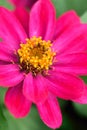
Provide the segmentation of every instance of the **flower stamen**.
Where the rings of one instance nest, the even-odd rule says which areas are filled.
[[[29,38],[31,39],[26,39],[26,44],[22,43],[21,45],[20,43],[20,49],[18,49],[17,53],[18,51],[18,53],[20,65],[22,66],[22,69],[26,71],[26,73],[32,72],[35,76],[38,72],[41,72],[49,70],[49,69],[53,62],[53,58],[56,54],[56,53],[52,51],[51,47],[52,45],[51,41],[46,41],[41,39],[43,38],[39,37],[38,38],[34,36],[35,37]]]

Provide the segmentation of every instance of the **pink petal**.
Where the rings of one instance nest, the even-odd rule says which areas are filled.
[[[73,100],[74,102],[82,104],[87,104],[87,85],[82,96],[79,98]]]
[[[19,7],[23,7],[27,5],[30,0],[7,0],[16,6]]]
[[[11,64],[7,61],[4,61],[0,60],[0,65],[4,65]]]
[[[25,7],[23,6],[31,8],[33,5],[37,0],[7,0],[16,6],[19,7]]]
[[[23,28],[18,20],[12,12],[2,7],[0,7],[0,36],[10,48],[14,50],[17,49],[18,49],[20,42],[25,42],[25,38],[27,38],[27,36]]]
[[[54,73],[53,71],[49,72],[49,76],[45,77],[49,80],[45,82],[48,82],[48,87],[50,92],[54,94],[60,98],[68,100],[70,100],[81,97],[84,91],[84,87],[85,87],[83,80],[79,78],[74,75],[71,75],[67,73],[54,71]]]
[[[44,123],[49,127],[55,129],[55,128],[59,128],[61,126],[62,122],[62,116],[60,108],[56,98],[52,96],[50,96],[45,102],[41,104],[41,103],[37,105],[38,110],[41,118]]]
[[[23,93],[25,96],[27,98],[31,101],[35,103],[44,101],[47,97],[48,95],[48,91],[44,80],[42,76],[38,75],[37,77],[33,77],[32,74],[29,73],[26,77],[24,81],[23,88]]]
[[[87,53],[70,53],[72,54],[68,54],[62,55],[63,54],[57,55],[56,59],[57,57],[58,62],[56,63],[54,63],[54,69],[55,67],[56,71],[59,71],[60,73],[60,71],[69,73],[83,75],[87,75]]]
[[[54,39],[56,39],[58,37],[67,30],[75,25],[80,24],[80,17],[78,16],[77,15],[75,11],[71,10],[71,11],[66,12],[57,19],[56,24],[55,32]]]
[[[86,45],[87,41],[87,25],[85,25],[81,24],[83,25],[79,25],[73,28],[69,29],[65,32],[61,34],[61,36],[54,41],[53,46],[54,51],[55,51],[59,53],[76,53],[74,52],[78,53],[76,52],[86,51],[87,49],[87,43]]]
[[[13,115],[14,117],[18,118],[25,117],[28,113],[30,110],[31,106],[31,102],[24,97],[22,93],[22,87],[23,86],[19,85],[18,86],[10,88],[8,90],[6,93],[5,100],[5,104],[9,110]]]
[[[11,63],[12,57],[5,53],[1,51],[0,52],[0,60],[7,61],[9,62],[10,61]]]
[[[42,36],[43,39],[47,40],[51,40],[53,37],[55,26],[55,10],[51,2],[49,1],[51,0],[45,0],[47,1],[43,0],[40,0],[37,2],[36,3],[31,10],[30,15],[30,23],[29,28],[30,26],[29,31],[30,37],[35,36]]]
[[[13,13],[14,13],[20,22],[22,26],[23,26],[25,31],[26,31],[27,35],[29,34],[29,26],[28,28],[29,24],[29,15],[28,11],[24,8],[20,7],[22,8],[16,8]],[[17,0],[17,1],[18,1],[19,0]]]
[[[16,85],[20,83],[24,78],[23,72],[22,74],[20,71],[20,69],[17,65],[13,64],[10,64],[6,65],[0,65],[0,86],[9,87],[15,86]]]
[[[9,61],[9,62],[13,61],[16,62],[17,60],[17,58],[13,52],[9,47],[10,46],[8,46],[4,43],[0,42],[0,60],[5,61]]]

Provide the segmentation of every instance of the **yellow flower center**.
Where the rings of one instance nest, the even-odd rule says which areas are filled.
[[[20,43],[20,49],[18,49],[18,51],[19,61],[22,69],[26,71],[26,73],[32,72],[33,74],[34,75],[35,75],[40,72],[43,73],[45,71],[49,70],[51,65],[52,65],[53,61],[53,59],[56,53],[52,51],[51,47],[52,45],[51,41],[46,41],[41,39],[43,38],[39,37],[38,38],[34,36],[35,37],[29,38],[31,39],[26,39],[26,44],[22,43],[21,45]]]

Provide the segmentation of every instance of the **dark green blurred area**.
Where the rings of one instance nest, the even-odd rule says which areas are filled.
[[[0,88],[0,130],[51,130],[51,129],[44,125],[45,124],[41,121],[35,106],[34,105],[32,106],[30,114],[25,118],[21,119],[17,119],[13,118],[5,107],[4,104],[4,96],[6,89],[2,88]],[[62,112],[63,118],[63,123],[59,130],[87,130],[87,105],[81,105],[77,104],[67,101],[59,100]],[[87,22],[87,12],[86,14],[87,8],[87,0],[52,0],[56,8],[57,14],[57,16],[61,15],[63,12],[74,9],[78,14],[80,16],[81,16],[83,22]],[[0,0],[0,5],[4,6],[10,9],[12,9],[12,6],[4,0]],[[87,77],[82,77],[86,83],[87,83]]]

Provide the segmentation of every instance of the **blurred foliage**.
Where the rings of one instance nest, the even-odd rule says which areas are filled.
[[[35,106],[32,106],[31,111],[26,118],[16,119],[9,114],[8,110],[4,108],[4,109],[3,113],[7,120],[8,119],[7,121],[8,123],[8,130],[19,130],[17,129],[22,130],[41,130],[39,129],[43,127],[43,130],[51,130],[46,126],[44,125],[40,119],[36,109]]]
[[[87,105],[86,104],[82,105],[81,104],[73,103],[74,106],[76,111],[77,111],[77,113],[81,115],[82,116],[83,116],[87,117]]]
[[[6,1],[8,0],[0,0],[0,6],[2,6],[6,7],[10,9],[12,9],[12,6]]]
[[[0,103],[0,130],[7,130],[8,126],[7,120],[3,114],[3,107]]]
[[[86,12],[82,15],[81,20],[84,22],[82,23],[87,23],[87,12]]]
[[[87,76],[81,76],[81,77],[85,82],[87,85]]]
[[[5,107],[4,104],[4,96],[7,89],[3,88],[0,87],[0,130],[33,130],[51,130],[51,129],[44,125],[45,124],[41,121],[35,106],[33,105],[31,109],[31,111],[26,118],[20,119],[15,119],[8,111]],[[63,115],[63,123],[59,130],[78,130],[76,129],[82,130],[86,130],[87,128],[87,123],[84,122],[87,122],[87,105],[81,105],[74,103],[72,104],[71,102],[65,101],[59,99],[60,104]],[[87,0],[52,0],[56,8],[57,13],[57,17],[66,11],[74,9],[80,16],[82,16],[81,18],[84,23],[87,22],[87,11],[86,13],[87,5]],[[0,5],[3,6],[8,7],[6,8],[12,9],[12,6],[4,0],[0,0]],[[86,83],[87,83],[87,77],[82,77]],[[82,117],[83,115],[83,119]]]
[[[65,12],[69,10],[74,10],[81,16],[87,9],[87,0],[52,0],[56,8],[57,12],[57,16],[58,16]]]

